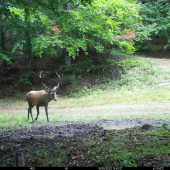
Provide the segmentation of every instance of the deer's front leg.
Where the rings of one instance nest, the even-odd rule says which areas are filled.
[[[34,119],[37,120],[38,119],[39,113],[39,107],[40,106],[36,105],[37,113],[37,117]]]
[[[49,105],[45,106],[45,110],[48,123],[49,122],[48,115],[48,106]]]

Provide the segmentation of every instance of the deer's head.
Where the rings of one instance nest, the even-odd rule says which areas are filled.
[[[56,97],[56,92],[60,85],[61,79],[60,75],[58,75],[57,71],[56,73],[60,80],[58,84],[57,85],[56,87],[55,85],[53,89],[48,88],[50,87],[45,86],[45,83],[44,85],[43,80],[42,83],[42,84],[45,88],[45,90],[48,94],[50,100],[54,100],[57,101],[58,99]],[[42,78],[45,76],[42,77],[41,73],[42,75],[42,71],[41,71],[39,76],[41,80],[43,79]]]

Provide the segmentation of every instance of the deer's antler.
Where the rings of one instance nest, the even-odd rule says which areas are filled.
[[[45,85],[43,82],[43,80],[42,82],[42,84],[47,90],[51,91],[51,89],[46,86]],[[41,80],[42,80],[42,78],[45,76],[42,77],[41,75],[42,73],[42,71],[41,71],[39,76]]]
[[[61,79],[60,75],[56,72],[56,73],[60,80],[57,86],[55,86],[53,90],[55,90],[56,91],[59,87],[61,80]]]

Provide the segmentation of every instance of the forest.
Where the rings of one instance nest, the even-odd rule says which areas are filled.
[[[93,166],[102,167],[135,167],[170,166],[170,153],[168,140],[170,135],[170,112],[169,108],[170,90],[170,0],[33,0],[0,0],[0,167],[6,167],[25,166],[29,167],[46,166],[54,167],[67,166],[89,167]],[[40,111],[39,106],[45,106]]]
[[[52,77],[45,81],[52,86],[57,83],[54,75],[55,71],[64,75],[60,93],[63,95],[74,97],[76,92],[78,92],[84,87],[88,89],[93,88],[89,85],[96,85],[95,81],[97,77],[107,81],[119,79],[128,67],[133,67],[139,63],[132,59],[125,63],[122,61],[121,56],[131,54],[137,51],[153,51],[151,44],[152,37],[165,38],[166,44],[164,44],[164,48],[168,49],[169,45],[169,1],[141,1],[137,2],[132,0],[130,1],[102,1],[76,1],[29,1],[24,2],[16,1],[9,1],[1,0],[1,20],[0,57],[1,67],[0,74],[1,78],[0,83],[2,88],[1,97],[14,97],[23,98],[22,93],[28,91],[33,85],[38,91],[40,82],[38,78],[40,71],[46,71],[46,77]],[[82,84],[80,83],[83,78],[86,80]]]

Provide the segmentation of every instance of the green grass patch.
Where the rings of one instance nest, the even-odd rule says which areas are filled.
[[[99,91],[93,94],[88,96],[84,96],[76,98],[68,98],[62,97],[58,99],[60,100],[56,102],[52,100],[49,104],[49,109],[50,107],[59,108],[66,108],[77,107],[96,106],[106,104],[117,104],[121,103],[128,104],[135,104],[153,103],[169,103],[170,99],[170,88],[169,86],[166,86],[162,87],[155,87],[143,89],[139,89],[127,90],[126,88],[118,90],[113,89],[111,90]],[[0,107],[2,107],[2,105],[12,105],[14,109],[19,109],[23,108],[27,109],[28,107],[27,102],[25,101],[8,101],[0,100]]]
[[[83,107],[88,106],[96,106],[104,104],[127,103],[125,104],[136,103],[149,103],[147,102],[156,103],[169,103],[170,97],[170,86],[158,86],[162,84],[166,84],[166,82],[170,82],[170,67],[165,67],[159,63],[154,62],[152,59],[148,59],[143,57],[133,56],[128,56],[119,62],[118,61],[120,72],[120,78],[116,80],[112,80],[109,78],[104,76],[99,77],[99,79],[96,79],[94,83],[88,86],[84,86],[83,88],[79,89],[78,84],[75,84],[76,91],[72,90],[72,94],[68,97],[58,97],[59,101],[58,102],[52,101],[49,104],[57,108]],[[4,100],[0,99],[0,105],[16,105],[22,108],[28,108],[26,101],[12,100]],[[115,60],[112,61],[115,62]]]
[[[109,79],[111,78],[99,77],[105,83],[88,86],[85,86],[73,94],[74,97],[58,97],[58,102],[52,101],[49,104],[49,115],[50,121],[80,121],[89,120],[112,119],[123,119],[127,117],[127,116],[132,119],[141,118],[156,119],[154,120],[165,119],[169,119],[169,114],[163,114],[164,112],[160,110],[160,114],[155,115],[151,114],[147,110],[140,113],[140,110],[130,112],[129,110],[128,114],[124,114],[124,110],[120,109],[119,114],[115,114],[112,110],[111,105],[116,104],[148,104],[153,105],[159,103],[169,103],[170,99],[170,86],[157,86],[163,84],[170,79],[170,68],[166,67],[149,59],[141,57],[136,56],[132,56],[128,59],[126,58],[118,63],[123,70],[120,75],[120,79],[114,80]],[[0,99],[0,127],[6,128],[9,127],[26,126],[30,126],[31,118],[27,120],[27,111],[28,105],[25,100],[4,100]],[[46,118],[45,109],[42,107],[40,110],[40,114],[37,122],[32,123],[34,124],[39,124],[39,122],[46,122]],[[105,108],[103,109],[100,108],[90,109],[90,107],[97,106],[102,106],[100,105],[108,106],[108,109]],[[33,114],[34,120],[37,113],[35,107],[33,109]],[[98,82],[97,78],[95,82]],[[154,113],[154,109],[152,112]]]
[[[69,122],[78,121],[89,121],[106,119],[109,120],[126,120],[145,119],[149,119],[157,121],[164,120],[170,120],[169,107],[169,105],[165,103],[166,104],[161,104],[157,105],[156,103],[150,103],[148,104],[134,104],[136,105],[128,104],[120,104],[106,105],[91,107],[86,107],[58,108],[58,106],[53,105],[49,105],[49,111],[48,113],[50,122],[61,121],[71,121]],[[44,107],[40,107],[40,114],[38,118],[38,120],[33,123],[31,117],[27,118],[28,114],[26,109],[8,109],[0,110],[0,128],[4,128],[4,130],[9,128],[16,129],[16,128],[29,127],[33,125],[37,126],[42,123],[46,123],[48,121],[47,120]],[[33,108],[33,116],[34,120],[37,115],[37,113],[36,108]]]

